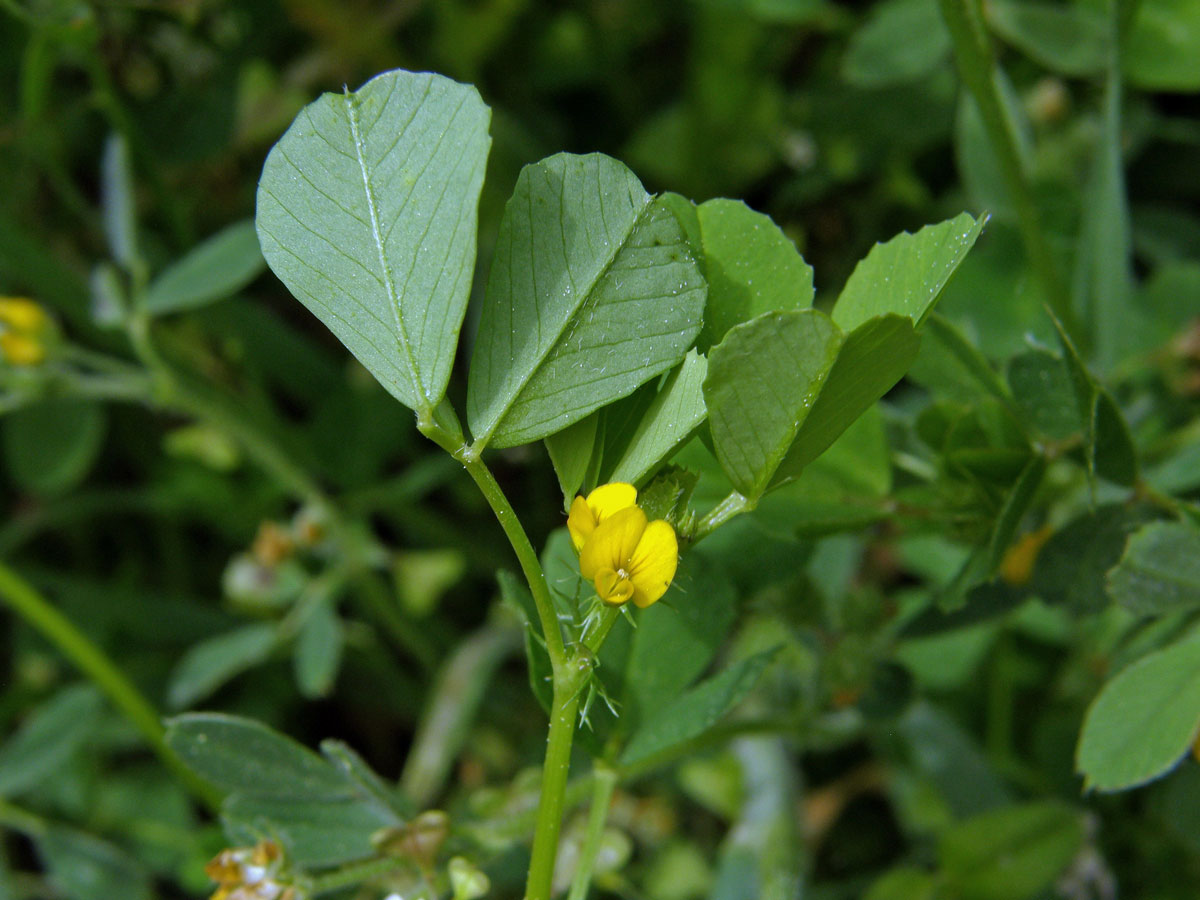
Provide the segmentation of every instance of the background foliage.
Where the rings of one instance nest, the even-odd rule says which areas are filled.
[[[707,390],[710,439],[682,446],[674,462],[699,476],[692,504],[701,513],[727,493],[719,462],[750,496],[792,465],[805,473],[698,546],[669,601],[604,647],[619,725],[596,702],[577,770],[604,739],[681,705],[699,728],[679,753],[648,728],[626,743],[597,888],[616,896],[664,898],[814,897],[1025,897],[1190,896],[1200,869],[1199,770],[1186,753],[1200,726],[1198,516],[1200,474],[1199,7],[1193,0],[990,1],[981,31],[929,0],[850,4],[787,0],[538,4],[525,0],[109,4],[7,0],[0,4],[0,294],[33,297],[55,317],[59,346],[45,366],[3,370],[1,592],[21,615],[5,618],[0,820],[6,826],[0,896],[187,897],[213,890],[201,867],[224,845],[256,838],[238,822],[293,822],[285,839],[296,862],[318,868],[352,859],[363,839],[432,807],[449,812],[450,849],[487,869],[496,896],[519,896],[544,731],[536,648],[512,611],[525,603],[493,516],[459,468],[417,433],[412,417],[267,273],[250,222],[264,157],[306,102],[394,67],[431,71],[475,84],[492,112],[474,288],[481,297],[520,167],[561,151],[621,159],[648,190],[694,199],[702,248],[715,259],[757,222],[756,265],[784,273],[749,292],[739,271],[705,273],[742,318],[706,321],[696,345],[705,353],[742,319],[769,309],[797,328],[809,297],[771,296],[772,284],[812,282],[817,306],[849,333],[874,311],[850,275],[876,242],[969,212],[992,216],[926,322],[908,377],[822,456],[818,417],[753,423],[777,469],[731,470],[718,390]],[[598,438],[569,429],[549,442],[493,452],[492,465],[539,547],[563,522],[560,483],[645,475],[645,456],[552,470]],[[112,658],[153,707],[121,706],[97,669],[82,677],[33,611],[40,595]],[[234,731],[275,763],[256,774],[187,756],[196,732],[217,745]],[[227,790],[228,835],[146,742]],[[157,716],[204,709],[258,720],[324,756],[219,714],[183,718],[155,744]],[[550,578],[575,578],[560,536],[544,552]],[[447,391],[461,410],[469,387],[459,365]],[[464,324],[463,361],[480,325],[477,301]],[[685,366],[677,377],[692,394],[704,375]],[[767,213],[804,257],[799,261],[759,213]],[[994,130],[1000,115],[1015,137],[1007,153]]]

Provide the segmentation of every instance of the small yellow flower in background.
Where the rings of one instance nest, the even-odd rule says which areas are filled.
[[[5,331],[0,333],[0,356],[6,362],[12,365],[23,366],[32,366],[37,365],[44,361],[46,354],[44,344],[26,335]]]
[[[294,887],[283,885],[278,879],[282,861],[282,854],[278,845],[270,841],[262,841],[254,847],[232,848],[224,850],[204,868],[209,878],[218,884],[218,889],[209,900],[299,900]]]
[[[581,551],[585,543],[600,524],[617,512],[635,505],[637,497],[637,492],[633,485],[619,482],[604,485],[596,488],[587,497],[577,496],[572,503],[567,525],[572,541],[577,552]]]
[[[40,364],[46,357],[46,338],[52,334],[53,322],[40,305],[26,298],[14,297],[0,297],[0,358],[11,365],[30,366]]]
[[[50,325],[50,319],[40,305],[27,298],[11,297],[0,297],[0,323],[13,331],[31,334],[42,331]]]
[[[1026,585],[1030,580],[1040,551],[1053,534],[1053,529],[1048,525],[1025,534],[1009,547],[1001,561],[999,568],[999,574],[1002,580],[1014,586]]]
[[[585,579],[592,581],[600,598],[606,603],[620,605],[631,600],[640,608],[648,607],[663,596],[675,575],[678,559],[678,545],[674,529],[664,519],[648,523],[644,512],[638,506],[627,506],[608,515],[594,527],[580,549],[580,572]]]

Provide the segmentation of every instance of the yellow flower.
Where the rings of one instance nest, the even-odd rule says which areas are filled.
[[[40,305],[26,298],[12,297],[0,297],[0,359],[12,365],[31,366],[41,363],[46,357],[46,338],[52,334],[53,323]]]
[[[1035,531],[1024,535],[1008,548],[1001,561],[998,572],[1001,579],[1009,584],[1018,586],[1026,584],[1031,580],[1035,564],[1042,547],[1053,535],[1053,530],[1047,525]]]
[[[594,583],[598,596],[608,604],[619,605],[631,599],[639,608],[645,608],[657,601],[665,593],[675,574],[678,560],[678,545],[674,530],[668,522],[660,520],[648,523],[644,512],[638,506],[629,506],[611,513],[596,526],[583,545],[580,554],[580,570],[583,577]]]
[[[599,525],[618,511],[635,506],[638,491],[631,485],[617,482],[601,486],[592,491],[587,497],[577,496],[571,506],[567,525],[575,550],[579,552],[587,540]]]
[[[0,297],[0,323],[17,332],[32,333],[40,332],[50,325],[50,320],[40,305],[26,298],[14,297]]]
[[[46,353],[44,345],[39,341],[27,335],[8,331],[0,332],[0,358],[11,365],[20,366],[33,366],[39,364],[45,359]]]

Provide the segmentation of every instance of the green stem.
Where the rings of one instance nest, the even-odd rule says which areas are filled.
[[[581,641],[591,654],[595,654],[606,639],[613,626],[621,614],[621,606],[605,605],[601,612],[594,620],[590,628],[585,625],[585,630],[581,637]]]
[[[618,781],[618,773],[613,769],[603,766],[596,766],[593,792],[585,839],[567,900],[585,900],[589,889],[594,866],[599,850],[613,793]]]
[[[11,804],[0,797],[0,826],[34,838],[43,836],[50,830],[50,823],[41,817]]]
[[[418,429],[427,437],[443,448],[463,465],[491,507],[517,558],[535,603],[547,649],[555,675],[556,686],[567,663],[567,656],[554,604],[538,556],[506,495],[476,450],[463,442],[461,433],[453,434],[440,424],[430,412],[418,417]]]
[[[972,0],[940,0],[942,14],[952,39],[957,66],[964,83],[976,102],[992,149],[996,156],[1008,192],[1012,200],[1025,250],[1050,306],[1072,335],[1079,335],[1080,331],[1068,292],[1057,267],[1042,225],[1030,182],[1019,154],[1016,140],[997,87],[998,68],[979,13]]]
[[[696,523],[688,537],[689,543],[694,544],[710,534],[720,526],[739,515],[752,511],[756,506],[756,502],[735,491],[730,494]]]
[[[102,690],[125,717],[143,736],[149,745],[189,792],[211,809],[216,810],[220,803],[220,796],[211,785],[195,776],[166,742],[159,714],[105,653],[33,588],[6,566],[0,563],[0,597],[31,625],[38,630]]]
[[[579,702],[579,690],[573,679],[560,679],[556,675],[547,746],[525,900],[550,900],[564,808],[564,799]]]

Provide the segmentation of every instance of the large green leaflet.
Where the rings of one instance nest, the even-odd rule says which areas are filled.
[[[984,225],[965,214],[876,246],[856,268],[829,317],[813,310],[764,314],[730,330],[710,354],[708,375],[704,387],[715,454],[737,491],[756,501],[764,492],[794,478],[907,372],[919,350],[918,328]]]
[[[1120,562],[1106,573],[1108,595],[1138,616],[1157,616],[1200,606],[1200,529],[1188,522],[1152,522],[1130,536]]]
[[[871,319],[847,335],[829,372],[815,404],[804,420],[795,440],[771,480],[772,487],[799,476],[803,469],[829,447],[861,415],[900,380],[916,358],[919,347],[919,337],[908,317],[888,314]]]
[[[885,243],[876,245],[856,267],[847,282],[832,312],[832,318],[839,327],[849,332],[873,317],[890,313],[910,317],[915,326],[920,326],[947,282],[976,241],[986,222],[986,217],[976,219],[964,213],[951,220],[922,228],[916,234],[902,233]]]
[[[953,896],[968,900],[1021,900],[1041,896],[1068,867],[1077,856],[1084,841],[1083,819],[1079,812],[1056,800],[1001,807],[981,813],[946,829],[939,838],[939,852],[946,881],[952,886]]]
[[[827,316],[815,310],[768,313],[733,328],[712,352],[704,388],[714,446],[718,460],[735,487],[745,496],[758,497],[764,492],[812,408],[842,345],[843,335]]]
[[[696,208],[709,290],[703,329],[698,344],[702,351],[719,342],[732,327],[765,312],[809,308],[813,299],[813,273],[792,242],[768,216],[750,209],[740,201],[718,198],[707,201]]]
[[[431,414],[445,393],[474,271],[478,202],[490,141],[487,131],[490,113],[475,89],[437,75],[397,71],[380,74],[354,93],[326,94],[303,110],[267,158],[258,191],[257,228],[266,261],[294,295],[319,317],[393,395],[419,413]]]
[[[523,169],[501,222],[469,378],[467,414],[476,445],[511,446],[540,439],[567,427],[596,409],[633,392],[641,384],[678,364],[699,333],[707,287],[676,219],[666,205],[647,194],[631,170],[606,156],[559,154]]]
[[[1167,648],[1154,652],[1123,670],[1105,685],[1086,714],[1076,755],[1077,770],[1085,776],[1085,787],[1101,791],[1121,790],[1142,784],[1167,772],[1193,744],[1200,729],[1200,636],[1194,630],[1189,636]]]
[[[693,350],[689,352],[682,365],[671,373],[641,419],[632,438],[614,467],[610,480],[634,483],[640,482],[689,437],[703,422],[707,415],[702,388],[707,369],[707,359]]]
[[[255,720],[220,714],[187,714],[168,721],[166,741],[191,770],[226,793],[221,812],[233,838],[252,842],[265,833],[281,838],[292,860],[300,866],[325,867],[368,857],[376,853],[370,838],[381,829],[401,824],[401,797],[387,795],[375,773],[365,772],[361,761],[336,741],[322,743],[324,758]]]

